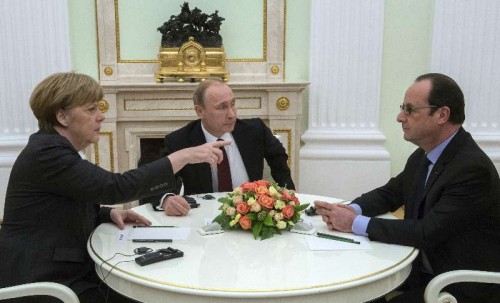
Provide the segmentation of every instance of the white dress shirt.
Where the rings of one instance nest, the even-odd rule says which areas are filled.
[[[249,178],[240,153],[237,145],[231,133],[225,133],[220,139],[227,141],[231,141],[232,144],[224,146],[228,159],[230,167],[232,183],[233,188],[234,188],[240,185],[244,182],[248,182]],[[217,166],[211,166],[212,182],[212,186],[213,192],[218,192],[218,187]],[[204,127],[202,122],[201,125],[202,129],[207,143],[216,142],[219,138],[211,135]]]

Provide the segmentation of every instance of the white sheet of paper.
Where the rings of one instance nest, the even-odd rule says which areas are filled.
[[[191,228],[187,227],[141,227],[139,228],[133,228],[133,229],[129,238],[130,240],[137,239],[160,239],[185,240],[189,235]]]
[[[310,250],[315,251],[340,250],[367,250],[372,249],[370,243],[369,239],[365,237],[353,235],[349,235],[348,237],[360,242],[360,244],[356,244],[333,240],[322,238],[315,236],[309,235],[305,236],[307,244]]]
[[[128,239],[129,230],[127,229],[122,229],[124,230],[119,230],[118,234],[117,235],[117,241],[127,241]]]

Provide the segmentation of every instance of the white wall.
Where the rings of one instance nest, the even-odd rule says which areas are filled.
[[[457,4],[457,0],[438,0],[435,6],[434,31],[432,53],[432,71],[445,73],[457,81],[464,93],[465,99],[465,112],[466,116],[464,128],[469,131],[477,142],[493,161],[498,171],[500,171],[500,92],[498,88],[500,80],[500,1],[494,0],[470,1],[462,0]]]
[[[300,150],[300,192],[349,199],[353,199],[360,193],[381,185],[382,180],[387,180],[390,175],[390,154],[384,149],[385,138],[379,128],[379,114],[384,22],[384,0],[358,1],[332,0],[313,0],[311,6],[311,41],[309,113],[308,128],[302,138],[305,144]]]
[[[1,0],[0,5],[0,137],[0,219],[3,218],[3,207],[5,199],[5,193],[11,168],[18,154],[26,144],[30,134],[38,130],[37,124],[29,107],[29,98],[34,86],[51,73],[71,70],[68,33],[67,0]]]

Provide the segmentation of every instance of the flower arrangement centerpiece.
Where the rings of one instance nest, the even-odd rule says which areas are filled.
[[[271,237],[275,234],[281,234],[281,230],[290,230],[300,219],[300,212],[307,208],[309,204],[301,204],[293,192],[279,186],[276,183],[262,180],[251,182],[246,182],[235,188],[234,190],[218,200],[222,204],[220,208],[221,212],[213,221],[219,223],[223,229],[237,229],[252,230],[255,239],[260,238],[263,240]]]

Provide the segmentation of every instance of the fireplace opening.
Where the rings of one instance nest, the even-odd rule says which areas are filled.
[[[140,138],[140,157],[138,162],[138,166],[148,163],[152,162],[161,158],[162,156],[163,144],[164,138]]]

